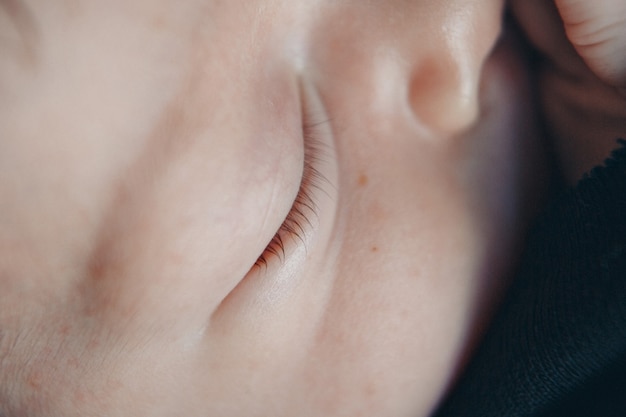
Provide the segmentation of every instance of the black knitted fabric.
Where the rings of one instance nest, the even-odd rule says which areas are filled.
[[[603,166],[595,169],[574,188],[558,198],[539,219],[531,232],[519,273],[483,341],[457,385],[435,415],[439,417],[558,417],[563,416],[626,417],[626,141],[620,141],[621,146]]]

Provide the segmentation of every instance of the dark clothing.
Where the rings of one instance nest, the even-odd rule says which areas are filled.
[[[485,337],[458,383],[435,417],[542,417],[553,416],[626,417],[626,141],[620,141],[622,146],[603,167],[596,168],[573,189],[560,196],[538,220],[531,231],[519,273]]]

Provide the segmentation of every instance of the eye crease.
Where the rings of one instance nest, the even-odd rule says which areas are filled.
[[[301,183],[297,195],[289,212],[279,229],[255,263],[255,267],[266,267],[271,260],[276,258],[282,262],[285,258],[286,246],[290,241],[298,241],[305,246],[305,236],[307,232],[314,225],[311,221],[312,217],[318,217],[318,206],[313,197],[313,190],[320,189],[322,185],[328,181],[319,170],[318,166],[324,155],[324,146],[319,137],[318,127],[327,122],[319,122],[317,123],[303,123],[304,160]]]

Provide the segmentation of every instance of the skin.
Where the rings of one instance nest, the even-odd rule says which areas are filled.
[[[82,1],[0,2],[0,221],[0,416],[428,416],[453,382],[506,285],[542,169],[525,69],[509,36],[501,37],[502,0],[349,1]],[[284,252],[254,266],[286,218],[301,184],[304,154],[303,119],[322,151],[314,167],[324,178],[309,192],[317,207],[298,238],[286,236]]]
[[[587,172],[604,161],[615,147],[617,138],[626,138],[626,55],[623,50],[626,39],[626,3],[619,0],[601,0],[590,2],[575,0],[558,0],[554,2],[539,0],[512,0],[511,6],[512,11],[541,58],[537,68],[537,84],[543,116],[545,117],[563,178],[568,184],[573,185]]]

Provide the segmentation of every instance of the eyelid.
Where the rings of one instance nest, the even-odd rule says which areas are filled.
[[[277,232],[255,263],[255,267],[267,266],[269,261],[274,258],[284,261],[286,245],[295,240],[299,242],[306,247],[306,235],[313,226],[313,220],[319,216],[319,209],[313,193],[316,190],[323,190],[323,186],[329,182],[318,168],[321,161],[325,158],[324,143],[321,139],[319,128],[328,122],[311,122],[304,108],[303,110],[303,140],[304,158],[302,176],[298,193],[288,214]]]

